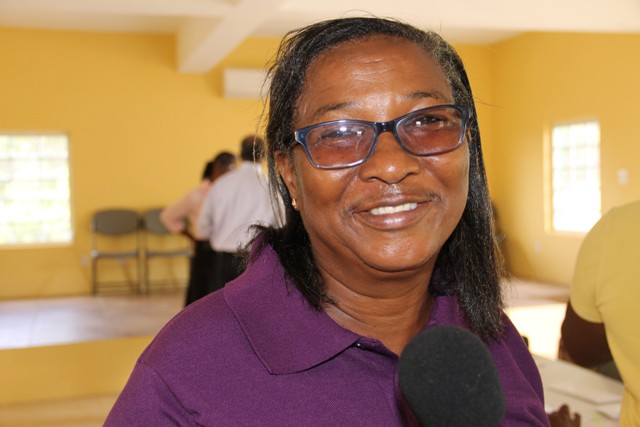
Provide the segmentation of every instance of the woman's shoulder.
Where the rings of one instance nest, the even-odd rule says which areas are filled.
[[[208,354],[212,355],[226,346],[233,341],[237,341],[242,332],[224,299],[222,290],[206,296],[196,301],[183,309],[170,320],[158,333],[144,352],[141,357],[144,362],[160,368],[177,358],[187,363],[190,358],[198,354]]]
[[[150,357],[158,355],[166,357],[173,353],[179,354],[192,351],[208,352],[229,351],[234,348],[234,342],[246,343],[247,338],[242,323],[242,316],[251,317],[258,308],[264,306],[264,300],[287,294],[282,283],[283,275],[274,253],[265,247],[261,247],[253,260],[241,276],[229,283],[225,287],[194,302],[183,309],[168,322],[157,335],[142,357]]]

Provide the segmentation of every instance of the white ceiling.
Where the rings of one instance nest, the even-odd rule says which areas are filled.
[[[8,27],[120,32],[173,33],[176,37],[179,70],[183,72],[205,72],[213,67],[245,39],[251,36],[279,36],[288,30],[322,19],[367,14],[399,18],[423,28],[436,30],[452,42],[481,44],[495,42],[521,32],[546,31],[640,33],[640,0],[195,0],[0,0],[0,26]]]

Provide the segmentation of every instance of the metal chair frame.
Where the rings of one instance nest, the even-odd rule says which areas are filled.
[[[144,265],[144,275],[143,284],[145,292],[151,292],[150,267],[150,260],[157,258],[178,258],[183,257],[189,260],[193,254],[193,250],[189,242],[184,248],[174,248],[166,249],[154,247],[150,244],[150,235],[161,236],[159,237],[172,235],[177,238],[163,224],[160,219],[160,214],[163,208],[153,208],[146,211],[142,214],[142,228],[144,233],[142,248],[142,257]],[[187,240],[186,235],[183,239]]]
[[[91,225],[91,279],[92,293],[96,295],[101,287],[122,288],[119,282],[100,282],[98,276],[98,267],[99,261],[104,259],[119,260],[123,263],[128,259],[134,259],[136,263],[136,278],[134,282],[127,281],[129,288],[133,287],[135,292],[140,292],[143,274],[142,272],[140,230],[140,216],[136,211],[128,209],[103,209],[93,214]],[[117,238],[127,236],[134,237],[135,246],[126,250],[105,250],[99,249],[99,240],[106,237]]]

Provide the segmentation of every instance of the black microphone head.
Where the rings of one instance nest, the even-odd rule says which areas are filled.
[[[398,369],[399,386],[405,398],[417,416],[425,427],[439,426],[460,427],[495,427],[505,414],[505,404],[501,384],[490,352],[479,337],[464,329],[452,326],[438,326],[420,333],[407,344],[400,357]]]

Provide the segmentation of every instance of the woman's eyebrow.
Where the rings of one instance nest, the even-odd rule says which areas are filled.
[[[413,99],[432,98],[438,100],[447,100],[448,98],[438,91],[418,91],[410,93],[405,97],[409,99]]]
[[[316,121],[321,117],[328,112],[340,110],[344,109],[356,104],[356,102],[350,101],[346,102],[343,102],[322,106],[317,109],[311,114],[310,118],[312,121]]]

